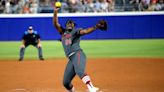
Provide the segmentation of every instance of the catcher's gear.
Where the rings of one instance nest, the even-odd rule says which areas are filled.
[[[99,20],[98,24],[96,25],[96,29],[97,28],[103,31],[107,31],[108,27],[107,22],[104,20]]]

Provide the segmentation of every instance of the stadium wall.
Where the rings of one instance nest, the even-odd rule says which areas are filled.
[[[77,27],[84,28],[91,27],[95,25],[98,21],[100,19],[104,19],[108,21],[109,27],[108,31],[107,32],[101,31],[96,31],[91,34],[82,37],[82,39],[143,39],[160,38],[164,38],[164,12],[146,12],[144,13],[138,12],[134,13],[107,13],[109,14],[104,13],[100,13],[96,14],[97,13],[83,14],[59,14],[59,22],[60,22],[62,26],[64,26],[66,20],[71,19],[75,21],[77,25]],[[36,14],[24,15],[17,14],[13,15],[0,15],[0,41],[16,41],[21,40],[22,35],[28,28],[28,26],[32,25],[37,32],[41,35],[43,41],[44,40],[56,40],[60,38],[59,34],[54,27],[52,22],[52,18],[53,14]]]

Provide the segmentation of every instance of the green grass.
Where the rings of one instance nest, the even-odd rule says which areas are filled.
[[[128,57],[147,58],[164,58],[164,39],[149,39],[145,40],[88,40],[82,40],[81,42],[81,46],[84,52],[86,53],[87,57],[94,58],[107,58],[120,57],[124,58]],[[42,41],[43,53],[45,58],[61,58],[65,57],[65,55],[61,43],[56,41]],[[0,59],[18,59],[19,57],[19,48],[21,44],[21,42],[0,42]],[[25,58],[33,59],[38,57],[36,48],[32,46],[29,46],[26,50],[25,54]]]

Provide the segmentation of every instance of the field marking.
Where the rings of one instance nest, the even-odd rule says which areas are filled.
[[[15,88],[17,89],[13,89],[12,92],[64,92],[66,91],[62,91],[53,89],[47,89],[49,88],[45,89],[47,88],[43,89],[34,89],[28,90],[24,88]],[[89,90],[87,89],[84,91],[77,90],[76,92],[89,92]],[[105,92],[101,90],[100,90],[97,92]],[[107,92],[107,91],[108,90],[104,91]]]
[[[30,92],[26,90],[28,89],[20,88],[15,88],[17,89],[13,89],[12,91],[17,92]]]

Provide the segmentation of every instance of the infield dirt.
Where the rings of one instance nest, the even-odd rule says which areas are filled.
[[[88,59],[87,61],[87,65],[86,69],[87,73],[91,76],[92,82],[93,82],[95,86],[99,87],[102,92],[164,92],[164,59],[140,58],[139,59],[135,58],[102,58],[100,59]],[[1,60],[0,63],[0,92],[67,92],[63,86],[62,83],[63,75],[67,60],[62,58],[59,58],[55,59],[48,59],[44,61],[34,60],[24,60],[23,62],[8,60]],[[73,79],[73,83],[78,92],[87,92],[87,88],[86,87],[78,77],[76,76],[74,80]]]

